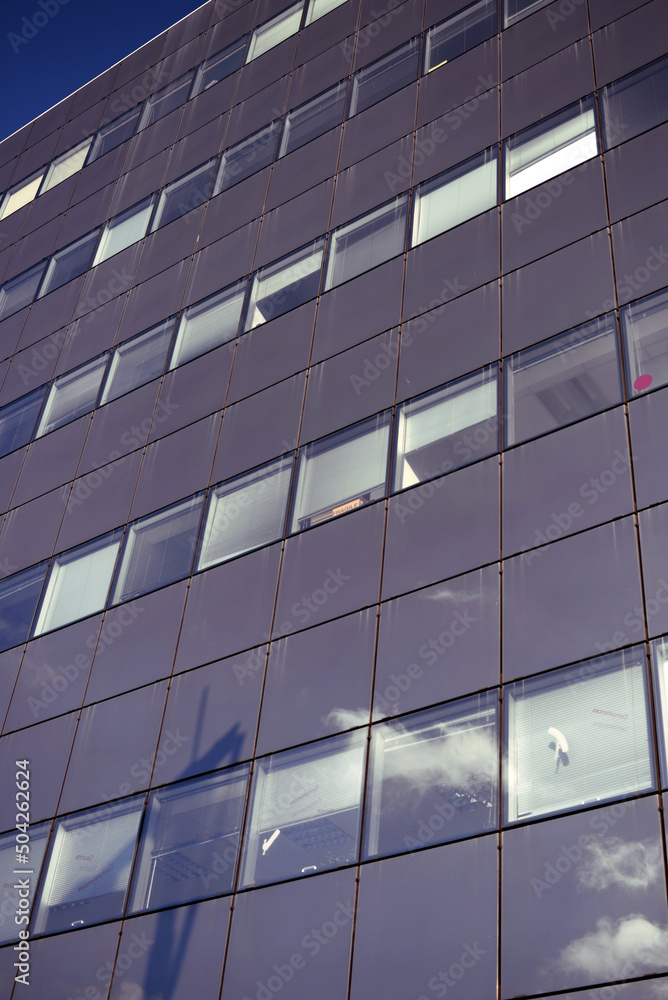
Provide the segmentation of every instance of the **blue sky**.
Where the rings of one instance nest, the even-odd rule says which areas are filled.
[[[201,5],[197,0],[59,0],[4,0],[0,5],[0,91],[3,96],[0,113],[0,140],[12,133],[129,53]]]

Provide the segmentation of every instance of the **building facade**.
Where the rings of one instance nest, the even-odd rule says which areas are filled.
[[[212,0],[0,144],[0,940],[0,996],[17,1000],[28,982],[40,1000],[311,1000],[486,1000],[668,997],[668,907],[662,791],[668,780],[668,480],[665,426],[668,413],[668,11],[663,0],[382,0]]]

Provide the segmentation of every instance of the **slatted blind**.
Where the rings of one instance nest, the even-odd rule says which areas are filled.
[[[360,747],[354,747],[343,751],[290,766],[277,768],[266,775],[258,816],[258,827],[261,832],[329,814],[359,807],[363,770],[363,754]]]

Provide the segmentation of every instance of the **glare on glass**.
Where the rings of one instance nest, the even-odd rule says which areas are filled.
[[[27,641],[48,568],[48,560],[38,565],[0,580],[0,652]]]
[[[40,195],[80,170],[84,165],[92,140],[88,138],[72,149],[55,159],[51,164],[47,172]]]
[[[0,409],[0,458],[29,442],[32,437],[48,386],[43,386],[24,396]]]
[[[425,72],[429,72],[448,62],[497,33],[498,27],[497,0],[479,0],[440,24],[437,24],[427,32],[425,46]]]
[[[344,115],[347,92],[347,80],[334,87],[290,112],[285,118],[278,155],[281,157],[296,149],[341,123]]]
[[[496,150],[490,149],[471,159],[420,185],[415,189],[411,246],[415,246],[444,232],[497,205],[497,167]]]
[[[352,82],[349,116],[357,114],[394,93],[418,78],[419,68],[420,38],[418,37],[357,72],[354,76]]]
[[[663,290],[624,307],[621,311],[622,328],[629,396],[635,395],[668,384],[668,290]]]
[[[147,99],[138,126],[138,131],[143,129],[154,123],[185,103],[187,97],[194,71],[192,70],[170,83]]]
[[[329,289],[388,260],[402,252],[405,248],[408,195],[402,195],[356,220],[337,229],[331,234],[327,262],[325,288]]]
[[[305,26],[316,20],[343,4],[347,0],[310,0],[305,22]]]
[[[246,57],[246,63],[250,62],[292,35],[299,30],[304,2],[304,0],[300,1],[258,27],[253,32]]]
[[[89,267],[94,250],[101,230],[97,229],[54,254],[49,261],[43,282],[39,290],[38,297],[41,297],[79,276]]]
[[[16,184],[7,191],[0,206],[0,219],[2,219],[28,204],[36,197],[45,173],[45,167]]]
[[[100,129],[94,139],[90,157],[91,162],[117,147],[133,135],[141,110],[140,106],[129,111]]]
[[[94,409],[108,360],[107,353],[71,372],[56,379],[51,385],[42,416],[36,434],[36,438],[76,419],[79,416]]]
[[[212,159],[181,178],[166,186],[161,192],[151,229],[153,231],[179,218],[205,202],[208,198],[216,164],[216,159]]]
[[[605,148],[608,149],[658,125],[668,119],[668,57],[664,57],[601,89],[601,105]]]
[[[101,400],[101,405],[124,394],[162,374],[164,370],[174,327],[174,319],[172,318],[121,344],[114,350]]]
[[[325,242],[322,238],[279,261],[263,268],[254,274],[252,282],[245,326],[246,331],[254,328],[304,303],[318,294]]]
[[[547,5],[552,0],[504,0],[504,27],[508,27],[516,21],[521,19],[531,14],[535,11]]]
[[[179,323],[170,365],[172,369],[235,338],[238,330],[247,284],[247,278],[242,280],[189,307],[182,313]]]
[[[43,261],[4,284],[0,289],[0,320],[18,311],[33,301],[47,265],[47,261]]]
[[[281,122],[277,121],[270,124],[247,138],[224,151],[222,156],[214,193],[217,194],[253,174],[273,162]]]
[[[29,838],[17,846],[17,830],[0,837],[0,915],[4,918],[0,922],[0,943],[16,940],[20,930],[28,930],[27,925],[15,923],[15,916],[21,914],[19,893],[20,885],[16,871],[21,864],[16,855],[25,854],[27,864],[21,865],[33,873],[29,879],[31,887],[36,886],[45,853],[51,824],[49,822],[29,827],[28,833],[23,836]],[[21,846],[27,846],[29,851],[18,851]]]
[[[154,203],[154,195],[135,205],[110,220],[105,224],[93,263],[93,267],[134,243],[143,238],[146,234]]]
[[[221,81],[241,67],[248,36],[244,35],[228,47],[205,60],[198,68],[193,86],[192,97],[198,95]]]

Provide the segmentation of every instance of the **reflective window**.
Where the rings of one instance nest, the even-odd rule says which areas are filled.
[[[14,918],[19,912],[19,896],[17,880],[22,877],[15,872],[20,867],[25,867],[33,873],[29,880],[32,889],[36,886],[43,859],[45,854],[50,827],[50,823],[45,823],[31,827],[24,833],[18,829],[0,838],[0,943],[12,941],[18,937],[19,930],[28,930],[27,926],[23,924],[17,925]],[[24,866],[16,859],[21,855],[25,856]]]
[[[361,796],[363,784],[366,730],[323,741],[306,747],[274,755],[256,762],[249,824],[245,840],[242,870],[242,885],[259,884],[333,868],[357,860]]]
[[[248,36],[244,35],[225,49],[207,59],[198,67],[191,96],[194,97],[218,83],[239,69],[242,64]]]
[[[26,444],[31,440],[47,389],[45,385],[26,395],[0,409],[0,457]]]
[[[297,479],[291,528],[293,532],[306,528],[360,507],[385,495],[389,444],[390,421],[388,413],[381,415],[315,442],[301,449],[298,456]]]
[[[325,288],[329,289],[403,252],[405,245],[408,200],[405,194],[358,219],[339,228],[331,234],[326,273]]]
[[[203,539],[197,565],[197,570],[202,570],[282,537],[284,530],[293,459],[290,455],[215,487],[210,494]]]
[[[134,134],[137,122],[141,111],[141,107],[136,107],[101,128],[94,138],[89,163],[120,145]]]
[[[214,193],[217,194],[251,175],[273,162],[275,153],[280,124],[277,120],[239,143],[224,151],[221,160],[219,172]]]
[[[276,262],[261,269],[253,276],[245,326],[245,330],[250,330],[294,308],[316,296],[319,291],[325,242],[322,238]]]
[[[192,70],[170,83],[147,99],[138,126],[138,130],[142,130],[157,121],[185,103],[194,71]]]
[[[166,186],[161,192],[151,229],[152,231],[171,222],[204,203],[209,195],[216,165],[216,157],[178,180]]]
[[[535,11],[547,5],[552,0],[505,0],[505,8],[504,27],[507,27],[516,21],[521,19],[531,14]]]
[[[237,334],[246,291],[247,281],[244,279],[231,286],[189,307],[182,313],[178,326],[175,344],[170,365],[170,370],[233,339]]]
[[[116,584],[113,595],[113,603],[127,600],[185,577],[190,573],[194,556],[204,500],[204,494],[200,494],[166,509],[138,520],[128,526]]]
[[[40,194],[44,193],[83,168],[92,140],[88,138],[77,146],[53,160],[47,172]]]
[[[656,685],[659,694],[658,703],[658,708],[660,723],[658,727],[659,742],[662,752],[661,766],[663,774],[663,788],[668,782],[668,637],[664,636],[651,642],[650,647]]]
[[[303,7],[303,0],[302,0],[258,27],[253,32],[246,58],[246,64],[297,32],[300,26]]]
[[[154,195],[146,199],[106,222],[93,263],[95,266],[110,257],[143,238],[146,234],[154,203]]]
[[[87,271],[101,230],[97,229],[52,255],[47,267],[44,279],[39,291],[39,298],[58,288]]]
[[[495,365],[403,404],[398,410],[396,464],[394,474],[394,489],[399,490],[440,475],[497,451],[499,444],[498,393],[498,372]]]
[[[416,849],[426,843],[441,843],[497,827],[498,747],[496,713],[496,695],[489,694],[456,702],[440,708],[413,714],[395,722],[373,726],[370,756],[370,777],[365,824],[365,855],[369,857]]]
[[[629,395],[636,394],[668,384],[668,290],[664,290],[626,306],[621,311],[621,321]]]
[[[643,648],[637,647],[632,650],[613,654],[511,685],[506,690],[508,746],[507,820],[513,822],[651,788],[653,781]]]
[[[41,184],[45,171],[44,167],[31,176],[22,180],[7,191],[0,206],[0,220],[11,214],[32,201],[36,196]]]
[[[602,89],[601,94],[601,102],[604,142],[606,150],[663,122],[668,119],[668,57],[664,57]]]
[[[497,33],[498,27],[497,0],[478,0],[455,15],[429,29],[426,36],[425,63],[425,72],[429,72],[476,46]]]
[[[510,445],[589,416],[622,400],[614,318],[603,318],[589,323],[511,356],[506,362],[505,393],[505,430],[506,444]]]
[[[122,803],[100,807],[58,821],[54,832],[45,875],[36,910],[33,929],[40,933],[64,930],[119,917],[122,913],[135,851],[143,798],[137,797]]]
[[[113,352],[112,358],[100,405],[108,402],[155,378],[163,373],[174,326],[174,319],[172,318],[118,346]]]
[[[57,379],[51,385],[36,435],[38,437],[74,420],[79,416],[94,409],[108,360],[108,353]]]
[[[348,85],[346,80],[288,113],[284,122],[278,156],[281,157],[296,149],[329,130],[343,121]]]
[[[42,589],[49,562],[44,562],[36,566],[0,580],[0,651],[19,645],[27,640]]]
[[[105,607],[120,544],[121,531],[117,530],[55,557],[52,561],[44,596],[34,633],[38,635],[101,610]]]
[[[138,863],[134,878],[130,907],[133,912],[187,902],[232,891],[247,789],[249,767],[245,765],[238,768],[171,786],[152,793],[142,834]]]
[[[32,302],[39,286],[48,262],[43,261],[4,284],[0,289],[0,320],[7,316],[13,314]]]
[[[419,63],[420,41],[419,36],[353,75],[349,116],[353,116],[392,94],[417,79],[419,75]]]
[[[496,151],[492,148],[432,179],[417,186],[415,193],[412,232],[412,245],[415,246],[497,205],[497,166]]]
[[[308,10],[305,21],[305,26],[318,19],[343,4],[347,0],[310,0]]]
[[[598,143],[594,105],[591,97],[557,113],[507,139],[504,145],[505,155],[505,198],[510,198],[582,163],[598,154]]]

